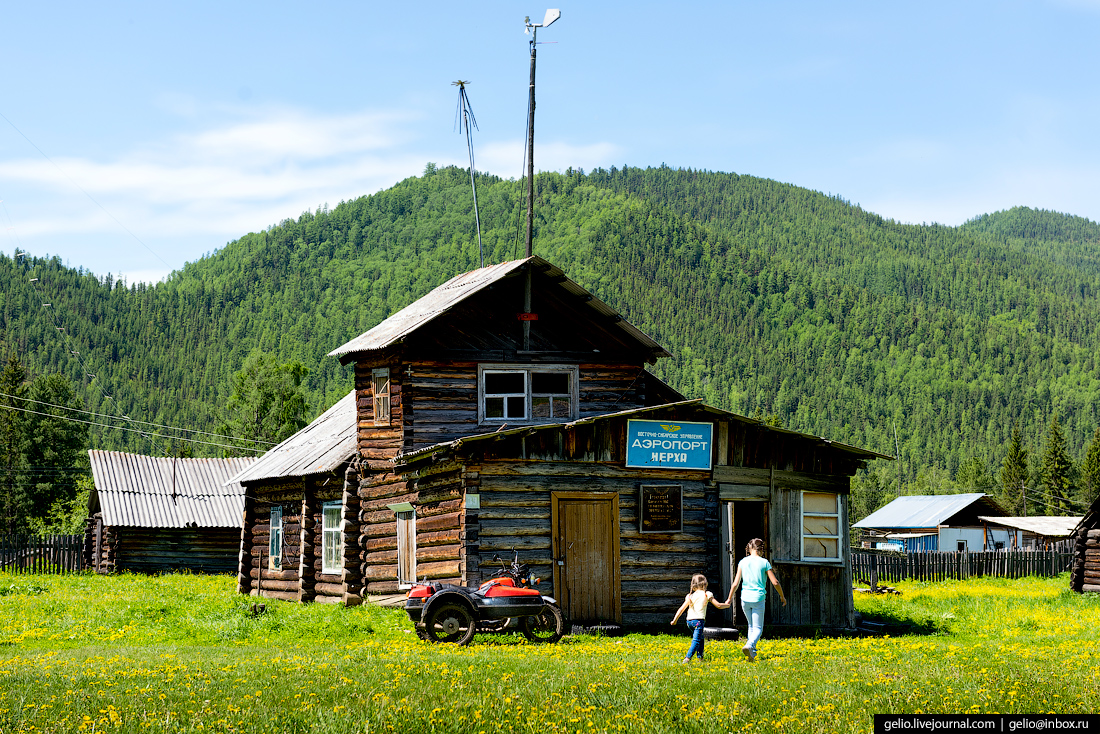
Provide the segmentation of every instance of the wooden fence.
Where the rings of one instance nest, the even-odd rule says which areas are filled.
[[[985,576],[1016,578],[1028,576],[1053,576],[1069,570],[1072,560],[1072,552],[1059,548],[1040,550],[1007,550],[968,552],[925,551],[912,553],[875,551],[852,548],[852,577],[856,582],[869,583],[895,582],[905,580],[935,581]]]
[[[84,535],[49,535],[41,536],[19,535],[0,535],[0,572],[17,573],[56,574],[70,573],[82,570]]]

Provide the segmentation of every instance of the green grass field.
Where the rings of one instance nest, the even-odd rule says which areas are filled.
[[[767,629],[756,664],[744,662],[738,642],[708,643],[706,664],[680,665],[688,643],[686,636],[633,634],[619,638],[565,638],[559,645],[531,645],[518,636],[479,636],[467,649],[419,642],[403,612],[364,606],[355,609],[270,602],[266,614],[252,618],[228,576],[0,576],[0,732],[382,732],[386,731],[521,732],[811,732],[870,731],[873,713],[1076,713],[1100,711],[1100,598],[1070,594],[1067,578],[900,584],[901,596],[857,599],[857,608],[870,617],[912,621],[929,633],[888,638],[769,639]],[[669,599],[669,618],[681,601]]]

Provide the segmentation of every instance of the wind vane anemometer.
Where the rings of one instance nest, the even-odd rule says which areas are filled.
[[[470,177],[473,194],[475,219],[479,249],[480,267],[484,267],[484,258],[482,246],[475,179],[475,168],[472,144],[472,129],[477,129],[477,124],[466,91],[466,85],[471,82],[463,80],[458,80],[451,83],[459,89],[458,108],[456,112],[456,126],[460,132],[464,131],[467,139],[470,168]]]

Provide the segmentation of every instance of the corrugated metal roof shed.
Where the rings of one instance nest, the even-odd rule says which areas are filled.
[[[994,525],[1016,529],[1047,537],[1069,537],[1084,517],[1066,517],[1044,516],[1018,517],[980,516],[980,519]]]
[[[167,528],[202,527],[241,527],[245,489],[238,483],[227,483],[230,478],[254,462],[253,458],[218,459],[155,457],[118,452],[90,450],[89,455],[96,493],[104,524],[108,526]]]
[[[673,403],[630,409],[618,412],[583,418],[572,422],[530,425],[469,436],[421,448],[398,455],[394,461],[399,465],[413,462],[421,457],[449,449],[456,449],[467,443],[495,439],[505,436],[524,434],[529,435],[542,430],[570,428],[618,417],[627,417],[675,407],[694,407],[707,412],[762,426],[770,430],[816,441],[864,458],[879,458],[893,460],[891,456],[833,441],[809,434],[768,426],[763,422],[704,404],[700,398]]]
[[[252,464],[231,479],[235,482],[245,483],[260,480],[303,476],[335,471],[355,456],[357,449],[357,422],[355,392],[352,391],[308,425],[267,452]]]
[[[949,495],[917,495],[900,497],[853,525],[858,528],[935,528],[954,515],[975,503],[980,503],[983,509],[994,512],[1003,511],[986,493],[965,493]]]
[[[621,317],[614,309],[595,298],[586,290],[566,277],[563,271],[540,257],[533,257],[488,266],[456,276],[385,320],[368,331],[334,350],[328,355],[339,357],[354,353],[383,349],[399,342],[415,331],[476,293],[520,270],[528,263],[555,281],[556,285],[585,301],[585,305],[604,318],[604,322],[610,321],[658,357],[671,356],[660,345]]]

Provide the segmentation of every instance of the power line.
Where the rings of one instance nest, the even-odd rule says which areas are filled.
[[[172,267],[165,260],[119,220],[71,177],[8,118],[0,111],[0,116],[37,151],[61,173],[75,187],[79,190],[90,200],[135,240],[168,267]]]
[[[138,433],[144,437],[153,437],[171,440],[179,438],[175,436],[161,434],[149,433],[140,429],[131,428],[124,426],[116,426],[104,423],[100,423],[62,416],[57,416],[53,414],[5,405],[0,405],[0,409],[8,410],[43,416],[51,418],[90,425],[98,427]],[[211,446],[262,453],[261,450],[232,445],[188,439],[192,443]],[[241,439],[245,441],[252,441],[252,439]]]
[[[233,440],[242,440],[271,446],[278,445],[274,442],[255,439],[238,439],[224,434],[201,431],[196,429],[187,429],[164,424],[135,420],[128,417],[117,417],[86,410],[4,393],[0,393],[0,397],[19,400],[45,406],[112,420],[126,420],[133,424],[141,425],[200,435]],[[64,420],[65,416],[53,416]]]

